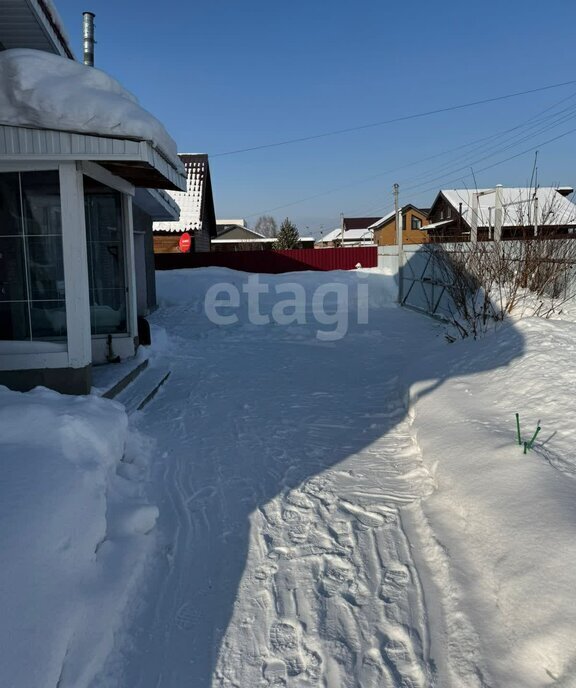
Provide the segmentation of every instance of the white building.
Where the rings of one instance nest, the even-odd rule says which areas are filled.
[[[75,62],[52,4],[33,0],[10,0],[10,12],[0,12],[0,71],[0,384],[25,391],[39,384],[72,393],[90,392],[92,364],[133,356],[138,345],[138,315],[146,314],[154,304],[151,221],[178,218],[178,207],[161,189],[183,190],[186,184],[183,166],[176,154],[176,146],[159,122],[139,106],[135,98],[102,71]]]

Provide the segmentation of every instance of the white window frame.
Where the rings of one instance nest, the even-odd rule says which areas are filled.
[[[135,192],[134,186],[109,172],[99,165],[88,161],[64,160],[38,161],[0,161],[0,173],[58,170],[60,183],[60,197],[62,217],[62,236],[67,332],[66,340],[57,344],[63,350],[55,352],[56,342],[32,340],[28,346],[27,341],[8,340],[5,346],[0,341],[0,370],[26,370],[42,368],[81,368],[91,364],[94,358],[98,358],[98,348],[105,344],[106,336],[99,337],[99,342],[93,340],[91,332],[83,175],[87,175],[121,193],[127,295],[127,333],[113,335],[116,353],[123,357],[134,354],[134,338],[137,333],[137,313],[132,208],[132,197]]]
[[[134,339],[137,334],[137,302],[133,229],[132,198],[135,194],[135,187],[125,180],[114,175],[96,163],[86,162],[79,163],[81,173],[121,193],[122,234],[124,243],[124,263],[126,292],[126,306],[127,332],[123,333],[111,334],[114,341],[114,353],[124,358],[134,354]],[[93,359],[97,362],[105,361],[108,334],[91,334]]]
[[[63,351],[54,352],[55,342],[32,340],[28,346],[26,340],[10,340],[5,346],[5,351],[20,349],[22,353],[4,353],[0,341],[0,370],[8,370],[69,367],[78,368],[88,365],[91,361],[90,341],[86,341],[85,331],[85,309],[89,304],[87,278],[84,290],[81,269],[86,253],[85,226],[83,204],[83,192],[78,187],[78,183],[81,179],[74,162],[42,161],[0,162],[0,174],[25,172],[57,170],[59,174],[62,221],[62,247],[64,274],[67,329],[66,341],[58,342]]]

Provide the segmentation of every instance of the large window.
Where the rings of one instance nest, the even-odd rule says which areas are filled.
[[[87,241],[89,285],[92,335],[101,335],[127,332],[125,257],[123,230],[122,201],[120,193],[88,177],[84,177],[84,183]]]
[[[38,172],[0,173],[0,340],[32,340],[61,339],[66,336],[66,322],[59,173],[55,170]]]

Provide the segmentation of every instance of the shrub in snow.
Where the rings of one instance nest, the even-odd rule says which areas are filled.
[[[517,241],[486,242],[450,244],[429,244],[425,249],[430,253],[431,261],[436,277],[446,289],[451,301],[450,322],[457,336],[476,338],[510,316],[520,317],[530,315],[549,318],[561,312],[562,306],[576,295],[573,282],[573,271],[576,264],[576,239],[571,237],[559,238],[536,237]]]

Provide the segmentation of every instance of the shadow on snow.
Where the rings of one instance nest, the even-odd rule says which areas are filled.
[[[207,330],[201,338],[192,327],[193,338],[185,339],[183,304],[161,310],[156,321],[180,335],[170,354],[173,373],[168,387],[147,409],[139,422],[143,430],[156,438],[158,450],[156,477],[164,478],[166,489],[156,497],[160,512],[161,558],[143,593],[146,597],[132,630],[125,685],[144,687],[180,687],[209,688],[245,568],[250,532],[250,515],[274,497],[337,465],[391,431],[406,416],[405,395],[410,386],[420,381],[421,395],[432,391],[450,377],[503,367],[523,353],[523,338],[512,326],[506,326],[479,342],[444,343],[439,325],[421,315],[394,308],[372,309],[369,326],[354,326],[346,337],[334,343],[318,342],[310,328],[239,327]],[[380,413],[392,401],[400,411],[397,415]],[[190,305],[189,317],[199,320],[198,307]]]

